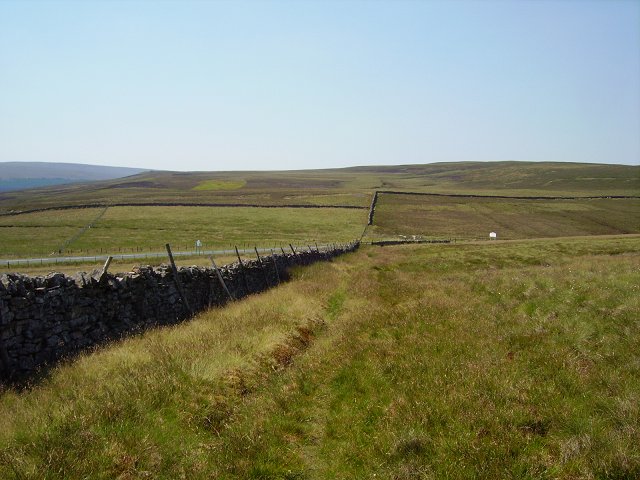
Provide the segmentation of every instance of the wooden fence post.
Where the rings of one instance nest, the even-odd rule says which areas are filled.
[[[265,269],[265,267],[259,254],[257,248],[257,246],[254,246],[254,248],[257,258],[258,261],[264,276],[265,284],[268,287],[270,284],[267,273]]]
[[[277,264],[277,260],[276,255],[272,249],[271,251],[272,255],[272,259],[274,264],[277,281],[278,284],[281,283]]]
[[[237,246],[234,246],[237,257],[241,268],[241,272],[243,277],[245,289],[247,296],[249,293],[248,283],[246,277],[245,268],[240,256],[239,253]]]
[[[109,256],[106,261],[101,272],[101,274],[99,280],[99,281],[103,281],[106,275],[111,262],[112,262],[113,258],[112,256]]]
[[[215,262],[212,256],[209,256],[209,258],[215,271],[220,282],[223,288],[226,292],[229,297],[232,301],[235,301],[235,299],[229,290],[225,283],[220,271]]]
[[[169,242],[165,245],[168,254],[177,290],[186,308],[191,315],[193,315],[193,311],[190,306],[187,299],[182,286],[171,250]]]

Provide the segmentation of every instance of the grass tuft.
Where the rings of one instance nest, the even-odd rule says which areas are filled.
[[[640,318],[640,243],[636,236],[590,239],[565,239],[456,245],[434,245],[367,248],[336,261],[296,270],[293,282],[226,307],[207,312],[180,326],[164,328],[119,342],[55,369],[48,379],[24,392],[5,390],[0,398],[0,478],[305,478],[389,478],[393,479],[434,478],[637,478],[640,473]]]

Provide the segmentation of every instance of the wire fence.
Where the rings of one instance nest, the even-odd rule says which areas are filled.
[[[111,256],[114,260],[137,260],[167,258],[167,251],[150,252],[114,253],[109,253],[77,256],[7,259],[0,260],[1,268],[24,267],[31,267],[49,265],[99,262],[103,262]],[[259,253],[266,253],[287,251],[289,254],[291,246],[297,251],[306,250],[315,250],[324,251],[341,246],[345,246],[350,242],[340,243],[328,243],[318,244],[314,242],[261,247],[245,244],[237,247],[240,254],[255,256],[256,249]],[[194,248],[173,252],[174,257],[194,257],[216,255],[236,255],[235,247],[227,249],[216,249]]]

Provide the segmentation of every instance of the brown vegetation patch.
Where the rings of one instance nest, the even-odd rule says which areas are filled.
[[[226,374],[226,384],[234,391],[241,396],[244,396],[250,393],[251,390],[248,384],[245,372],[239,369],[235,369]]]
[[[319,319],[315,319],[310,321],[307,325],[300,325],[295,328],[294,332],[289,335],[283,343],[277,345],[267,354],[262,358],[261,364],[266,365],[273,370],[279,370],[291,364],[294,357],[309,347],[315,336],[314,330],[324,325],[324,321]]]

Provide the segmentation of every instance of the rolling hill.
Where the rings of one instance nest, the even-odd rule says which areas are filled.
[[[146,170],[137,168],[104,166],[68,163],[28,162],[0,162],[0,191],[11,191],[71,183],[120,178],[141,173]]]
[[[487,195],[555,196],[560,195],[578,196],[601,195],[640,195],[640,166],[539,162],[463,162],[392,166],[369,166],[320,170],[246,172],[182,172],[156,171],[141,173],[123,178],[104,180],[87,184],[60,185],[15,192],[0,193],[0,211],[19,210],[65,205],[79,205],[91,203],[154,202],[198,202],[279,205],[293,204],[369,206],[372,191],[379,189],[433,193],[469,193]]]

